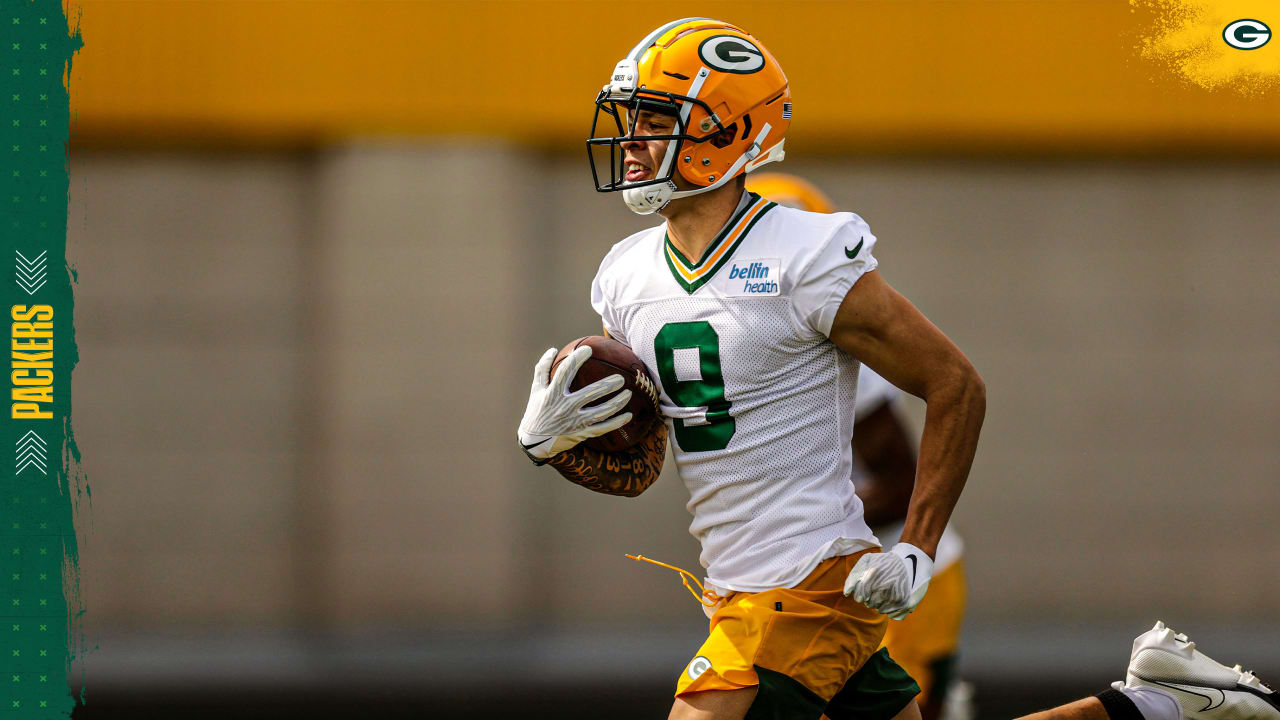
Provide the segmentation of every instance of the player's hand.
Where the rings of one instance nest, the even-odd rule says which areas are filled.
[[[518,439],[525,452],[536,461],[545,461],[589,438],[603,435],[623,426],[632,419],[632,413],[626,412],[613,417],[629,403],[632,392],[625,389],[605,402],[589,407],[585,405],[624,387],[624,378],[619,374],[611,375],[571,393],[568,388],[579,369],[592,353],[590,346],[581,346],[565,357],[552,378],[551,368],[557,352],[555,348],[548,349],[536,364],[528,406],[518,429]]]
[[[888,552],[863,554],[845,581],[844,594],[896,620],[904,619],[922,600],[927,590],[932,574],[934,562],[924,551],[908,543],[897,543]]]

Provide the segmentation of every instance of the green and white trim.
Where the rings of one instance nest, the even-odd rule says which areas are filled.
[[[702,258],[693,264],[672,244],[668,235],[664,234],[664,252],[668,266],[676,280],[687,293],[692,294],[714,276],[717,271],[722,267],[754,226],[776,204],[751,193],[752,201],[734,215],[704,252]]]

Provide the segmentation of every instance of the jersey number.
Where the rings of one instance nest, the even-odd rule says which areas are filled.
[[[732,403],[726,399],[720,360],[718,335],[707,321],[668,323],[657,333],[654,341],[658,370],[665,391],[675,404],[687,408],[705,408],[705,423],[690,425],[682,419],[674,419],[675,437],[681,449],[688,452],[722,450],[727,446],[735,431],[735,422],[730,413]],[[693,350],[696,354],[699,379],[678,380],[676,370],[676,350]]]

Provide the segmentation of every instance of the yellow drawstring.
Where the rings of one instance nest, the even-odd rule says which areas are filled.
[[[725,598],[712,591],[706,590],[702,584],[692,573],[675,566],[639,555],[626,554],[625,557],[638,561],[649,563],[675,571],[681,575],[682,583],[701,604],[707,607],[715,607]],[[689,583],[691,579],[697,586],[701,594],[693,589]]]

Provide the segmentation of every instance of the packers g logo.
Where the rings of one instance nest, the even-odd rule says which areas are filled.
[[[719,35],[706,39],[699,47],[699,56],[708,66],[723,72],[739,74],[749,74],[757,72],[764,67],[763,53],[747,40],[733,35]]]
[[[1223,39],[1229,45],[1240,50],[1250,50],[1259,48],[1266,44],[1271,39],[1271,32],[1269,27],[1260,21],[1251,19],[1241,19],[1230,24],[1223,30]]]
[[[703,656],[696,656],[689,665],[687,672],[690,678],[696,680],[702,674],[713,667],[710,660]]]

